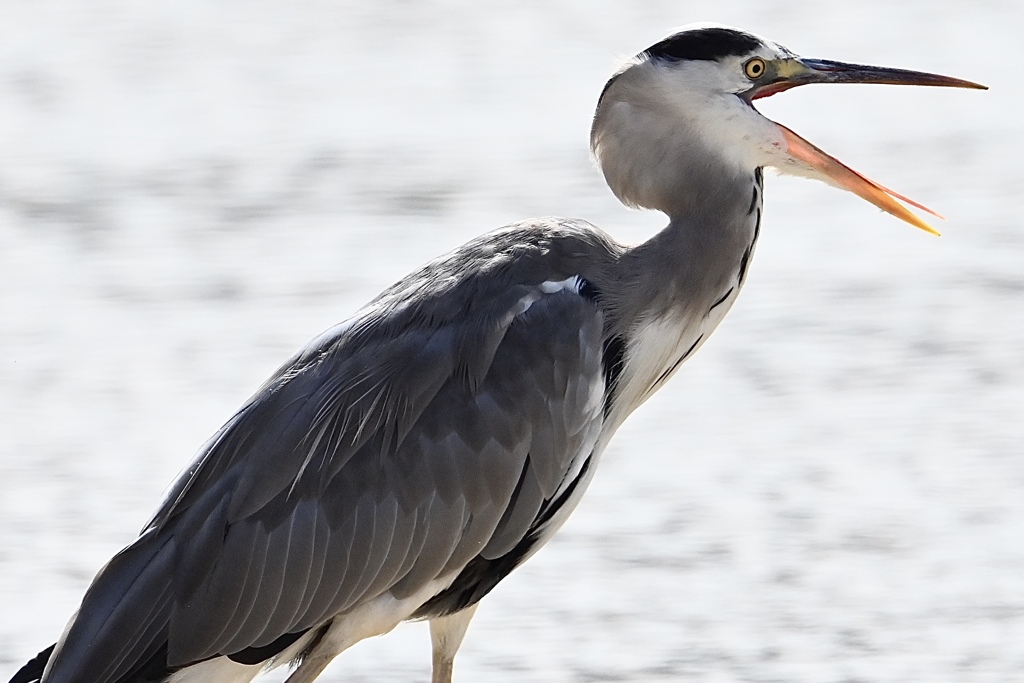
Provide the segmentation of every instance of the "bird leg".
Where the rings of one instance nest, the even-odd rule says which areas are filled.
[[[286,679],[285,683],[312,683],[333,659],[336,653],[325,648],[322,648],[317,645],[302,659],[299,665]]]
[[[455,613],[429,620],[432,645],[432,683],[452,683],[453,664],[455,656],[462,642],[470,622],[477,608],[478,603]]]
[[[344,617],[338,617],[333,620],[323,627],[320,635],[314,638],[312,646],[302,645],[309,648],[301,658],[298,665],[287,678],[285,683],[312,683],[317,678],[336,656],[349,647],[362,639],[366,635],[355,633]]]

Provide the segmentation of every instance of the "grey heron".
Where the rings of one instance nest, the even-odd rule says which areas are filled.
[[[829,182],[926,231],[932,229],[898,200],[923,208],[855,172],[754,108],[753,100],[809,83],[881,83],[983,88],[975,83],[932,74],[803,58],[756,35],[722,26],[684,28],[646,49],[611,77],[600,96],[591,133],[592,150],[613,193],[627,205],[662,211],[669,225],[642,245],[625,246],[583,220],[550,218],[521,222],[477,238],[402,279],[349,318],[318,336],[289,359],[207,443],[175,482],[139,537],[101,569],[60,639],[17,672],[11,683],[243,682],[276,665],[296,664],[288,683],[310,683],[347,646],[413,618],[430,621],[434,683],[451,681],[453,660],[480,599],[549,540],[577,506],[615,429],[706,342],[741,290],[760,231],[764,166]]]

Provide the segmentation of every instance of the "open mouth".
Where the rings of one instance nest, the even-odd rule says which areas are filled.
[[[784,158],[779,165],[780,170],[817,178],[853,193],[894,216],[931,234],[939,235],[935,229],[907,208],[906,204],[941,219],[939,214],[923,205],[883,186],[849,167],[786,127],[774,122],[784,142],[778,146]],[[752,109],[752,101],[773,95],[798,86],[813,83],[871,83],[988,89],[986,87],[969,81],[928,73],[811,59],[793,58],[771,62],[771,80],[757,84],[739,95]]]

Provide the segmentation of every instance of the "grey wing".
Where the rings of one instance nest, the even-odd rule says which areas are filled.
[[[145,667],[173,669],[217,655],[234,655],[315,627],[386,591],[404,598],[440,576],[454,576],[474,558],[507,554],[541,520],[543,507],[569,485],[594,446],[601,423],[604,382],[601,366],[602,316],[595,305],[570,288],[553,292],[526,285],[511,288],[503,302],[474,317],[439,323],[418,311],[396,323],[386,314],[374,313],[325,333],[285,366],[208,444],[176,484],[143,535],[101,571],[55,653],[48,681],[114,682]]]

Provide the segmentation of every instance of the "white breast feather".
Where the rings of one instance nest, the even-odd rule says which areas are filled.
[[[681,365],[678,360],[685,354],[693,355],[707,339],[725,316],[737,296],[737,286],[727,299],[699,319],[692,315],[681,318],[671,314],[640,324],[625,353],[625,363],[620,380],[614,409],[608,420],[608,428],[613,432],[629,414],[649,398]],[[662,377],[673,366],[672,372]]]

